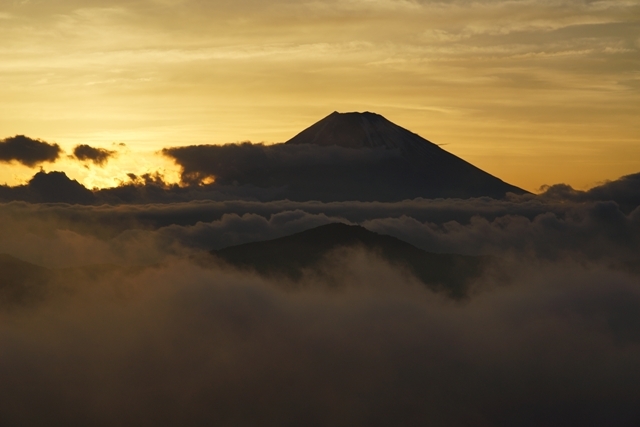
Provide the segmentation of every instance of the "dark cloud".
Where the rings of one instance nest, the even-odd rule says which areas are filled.
[[[117,152],[101,148],[95,148],[85,144],[81,144],[74,148],[73,153],[76,159],[83,161],[90,161],[97,165],[102,166],[107,163],[108,160],[116,154]]]
[[[212,180],[219,184],[217,188],[238,187],[260,194],[256,198],[262,200],[273,199],[336,201],[356,200],[365,201],[397,201],[419,197],[458,197],[465,198],[485,195],[500,198],[504,197],[506,188],[518,190],[443,151],[436,147],[438,154],[420,152],[408,153],[400,149],[370,148],[347,148],[335,145],[323,146],[312,144],[278,144],[270,145],[244,143],[238,144],[189,146],[163,149],[163,154],[175,160],[182,168],[182,180],[184,184],[195,185]]]
[[[37,139],[32,139],[23,135],[15,135],[17,136],[6,138],[0,141],[0,162],[10,162],[15,161],[26,166],[32,167],[44,162],[54,162],[60,155],[62,151],[60,147],[56,144],[50,144],[44,141]]]
[[[590,201],[614,201],[619,204],[624,211],[629,212],[640,205],[640,172],[622,177],[616,180],[606,182],[589,190],[585,191],[576,190],[565,184],[559,184],[547,187],[542,195],[542,197],[558,200],[567,200],[579,202]]]
[[[237,144],[188,146],[162,149],[163,154],[173,159],[183,168],[182,179],[184,183],[198,184],[207,178],[214,178],[219,183],[225,185],[245,185],[252,184],[261,187],[283,187],[289,185],[292,174],[299,174],[301,179],[306,180],[315,178],[322,179],[326,170],[335,168],[339,174],[346,174],[345,167],[351,166],[359,170],[369,167],[389,157],[398,157],[399,153],[388,150],[362,150],[333,146],[329,148],[311,145],[292,145],[278,144],[270,146],[246,142]]]
[[[287,198],[295,200],[382,200],[397,199],[415,189],[404,189],[398,184],[407,179],[408,168],[398,151],[381,149],[351,149],[337,146],[325,147],[310,145],[295,145],[279,144],[268,146],[261,144],[242,143],[217,146],[192,146],[163,149],[163,154],[174,159],[182,168],[182,181],[188,184],[199,184],[209,178],[221,185],[246,186],[276,189],[282,199]]]

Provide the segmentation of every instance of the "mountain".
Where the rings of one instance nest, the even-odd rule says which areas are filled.
[[[361,247],[374,252],[392,265],[406,268],[425,284],[434,290],[443,291],[456,298],[464,297],[471,280],[481,275],[486,266],[491,262],[492,258],[445,254],[429,253],[392,236],[378,234],[359,226],[352,226],[339,223],[332,223],[288,236],[272,240],[244,244],[211,251],[214,256],[238,268],[253,270],[264,276],[285,277],[295,282],[302,278],[305,270],[312,270],[322,273],[321,262],[333,251],[339,248]]]
[[[374,182],[364,180],[360,183],[365,193],[371,184],[392,189],[403,198],[412,198],[419,197],[432,198],[441,197],[445,198],[456,197],[462,198],[487,196],[501,199],[509,192],[519,194],[527,192],[487,173],[429,141],[391,122],[379,114],[369,112],[359,113],[355,112],[343,113],[334,112],[290,139],[284,144],[293,145],[314,145],[328,147],[334,146],[362,150],[391,150],[399,153],[400,159],[392,164],[388,163],[378,169]]]
[[[28,184],[11,187],[4,185],[0,186],[0,201],[22,200],[33,203],[57,203],[80,204],[91,204],[97,201],[93,192],[85,187],[77,181],[69,178],[64,172],[54,171],[49,173],[41,171],[35,174]]]
[[[21,307],[32,307],[39,303],[56,296],[72,295],[79,289],[87,290],[87,284],[94,284],[111,275],[130,274],[134,275],[143,270],[145,266],[120,266],[112,264],[95,264],[76,267],[56,268],[47,268],[19,259],[7,254],[0,254],[0,310]],[[117,279],[114,283],[120,283]],[[117,288],[114,292],[120,292]]]

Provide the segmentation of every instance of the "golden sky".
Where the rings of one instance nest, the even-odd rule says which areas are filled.
[[[114,185],[129,172],[140,173],[160,170],[177,180],[177,167],[156,153],[162,147],[242,141],[280,143],[333,111],[375,111],[506,181],[535,192],[541,185],[563,182],[581,189],[640,170],[640,0],[479,0],[475,1],[377,0],[260,0],[109,0],[0,0],[0,139],[19,134],[59,144],[68,154],[77,143],[119,150],[119,156],[102,168],[66,158],[44,166],[46,170],[63,170],[89,187]],[[36,171],[25,166],[0,164],[0,183],[23,183]]]

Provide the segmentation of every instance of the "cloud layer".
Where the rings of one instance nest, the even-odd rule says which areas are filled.
[[[583,192],[556,185],[542,195],[513,196],[508,199],[417,199],[391,203],[352,201],[324,203],[317,202],[187,199],[194,195],[222,194],[215,184],[182,188],[167,186],[158,175],[136,176],[116,194],[134,194],[136,203],[101,204],[109,193],[88,191],[59,173],[40,173],[26,186],[9,190],[41,195],[54,194],[44,185],[59,180],[67,195],[96,197],[85,204],[9,202],[0,204],[0,252],[43,267],[24,266],[40,287],[0,284],[0,412],[7,425],[35,426],[55,420],[62,425],[306,425],[384,426],[605,425],[635,426],[639,421],[640,323],[640,209],[635,204],[635,175]],[[429,290],[407,271],[387,264],[375,252],[338,250],[323,260],[319,272],[307,271],[295,288],[282,279],[270,280],[214,261],[207,251],[236,244],[284,236],[330,222],[351,223],[400,238],[428,251],[494,255],[499,262],[471,285],[469,296],[457,301]],[[186,202],[145,204],[139,202],[155,198],[166,202],[182,197]],[[12,258],[0,257],[5,280],[8,274]]]
[[[419,199],[390,203],[353,201],[324,203],[318,202],[227,200],[215,186],[190,188],[164,187],[159,177],[137,177],[138,183],[107,191],[91,192],[60,174],[39,172],[28,186],[10,189],[13,195],[23,192],[23,198],[33,201],[80,203],[85,205],[12,203],[0,205],[4,237],[0,241],[0,252],[24,248],[14,255],[38,263],[47,260],[46,265],[66,251],[70,252],[76,263],[88,256],[93,261],[103,258],[117,263],[126,262],[126,258],[158,259],[159,254],[182,254],[186,252],[218,249],[231,245],[280,237],[331,222],[342,222],[362,225],[371,230],[395,236],[428,251],[481,255],[511,254],[520,257],[532,256],[546,260],[576,259],[603,264],[630,267],[636,262],[640,246],[640,218],[637,206],[620,204],[611,200],[597,200],[598,188],[586,192],[593,200],[575,200],[582,193],[573,191],[570,197],[560,198],[555,189],[540,196],[526,195],[505,200],[480,199]],[[196,201],[148,204],[102,204],[107,196],[115,199],[117,195],[122,198],[130,194],[134,200],[143,194],[146,200],[169,201],[196,196]],[[49,237],[54,229],[71,239],[58,250],[50,250]],[[629,191],[615,193],[621,201],[634,200],[635,187],[628,185]],[[139,247],[133,252],[122,250],[127,242],[139,242]],[[90,240],[100,249],[91,250],[81,247]],[[26,230],[32,243],[24,245]],[[616,187],[616,183],[606,183],[603,188]],[[221,197],[219,201],[205,200],[212,196]],[[64,185],[52,186],[59,179]],[[622,183],[632,178],[624,177]]]
[[[302,290],[292,292],[249,274],[200,267],[180,261],[131,273],[115,273],[93,276],[77,272],[43,303],[0,312],[3,362],[0,366],[0,409],[9,424],[40,425],[54,419],[62,424],[215,425],[425,425],[441,426],[611,424],[630,427],[639,421],[637,384],[640,355],[640,294],[635,276],[567,263],[532,263],[511,265],[509,286],[486,288],[468,302],[454,303],[442,299],[368,254],[355,252],[331,269],[342,278],[342,289],[330,291],[310,277]]]

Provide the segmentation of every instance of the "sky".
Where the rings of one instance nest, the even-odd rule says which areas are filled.
[[[179,180],[180,167],[159,152],[166,147],[246,141],[272,143],[282,142],[334,111],[374,111],[506,181],[533,192],[545,184],[566,183],[581,190],[640,171],[640,1],[535,0],[435,1],[412,0],[270,1],[245,0],[206,1],[189,0],[87,1],[0,0],[0,139],[20,134],[58,144],[65,153],[56,163],[41,165],[47,170],[61,170],[88,187],[111,187],[125,180],[128,173],[162,172],[168,180]],[[114,151],[118,154],[103,165],[68,158],[79,143]],[[14,185],[27,181],[38,168],[6,163],[0,165],[0,183]]]

